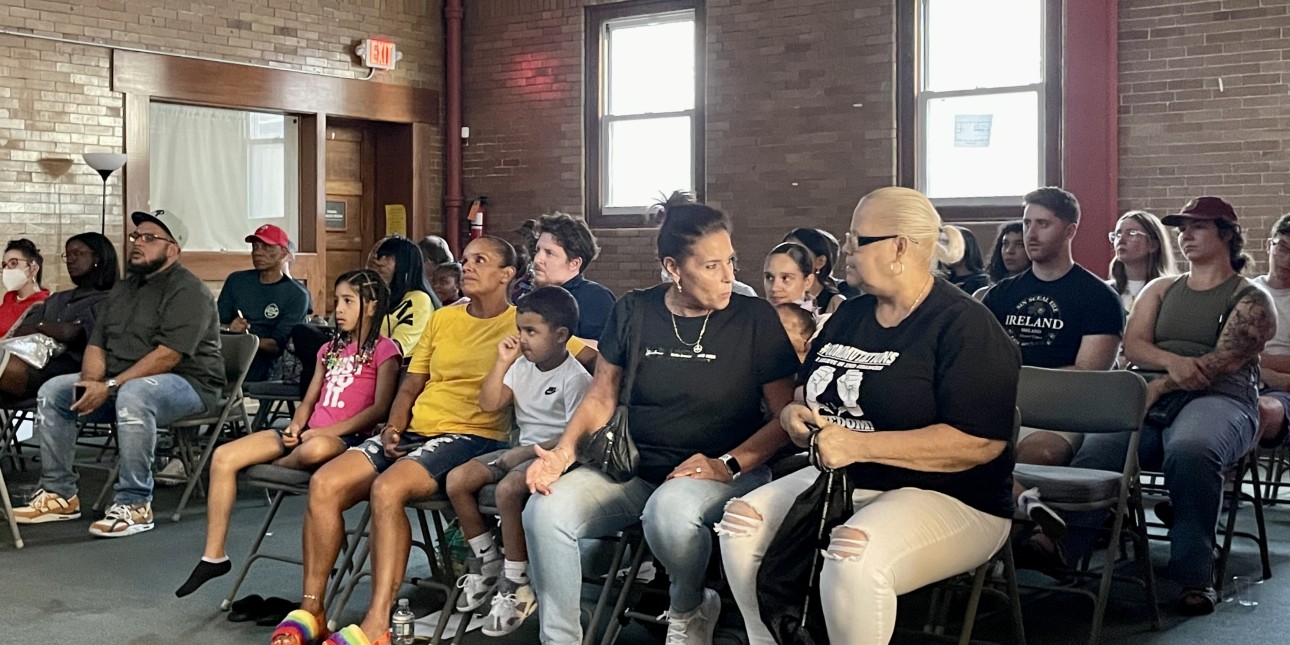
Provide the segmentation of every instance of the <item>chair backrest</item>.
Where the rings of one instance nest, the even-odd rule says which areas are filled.
[[[253,334],[221,334],[221,352],[224,362],[226,383],[223,392],[223,397],[227,399],[239,393],[259,347],[259,337]]]
[[[1135,431],[1140,429],[1145,413],[1146,383],[1139,375],[1126,371],[1092,371],[1060,370],[1023,366],[1019,379],[1017,402],[1023,424],[1027,427],[1045,430],[1087,433],[1107,433]]]

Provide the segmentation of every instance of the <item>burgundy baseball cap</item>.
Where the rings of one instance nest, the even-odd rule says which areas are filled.
[[[244,241],[250,243],[257,240],[266,244],[284,247],[289,251],[293,251],[294,247],[287,233],[279,227],[271,224],[266,224],[261,226],[252,234],[247,236]]]
[[[1178,213],[1165,216],[1161,221],[1168,226],[1178,226],[1186,219],[1215,221],[1222,220],[1233,224],[1237,223],[1237,216],[1232,206],[1223,199],[1212,196],[1202,196],[1190,200]]]

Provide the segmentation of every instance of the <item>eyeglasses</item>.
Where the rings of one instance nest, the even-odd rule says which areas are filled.
[[[863,236],[855,235],[848,231],[845,235],[845,242],[852,250],[879,242],[900,237],[898,234],[881,236]]]
[[[60,258],[64,260],[85,258],[94,256],[92,252],[84,252],[74,251],[72,252],[65,252],[60,254]]]
[[[23,258],[12,258],[3,262],[3,268],[10,269],[17,269],[25,266],[29,266],[32,262]]]
[[[145,243],[150,244],[159,240],[164,242],[177,244],[176,240],[149,233],[141,233],[133,232],[128,234],[127,238],[131,244],[136,244],[141,241]]]
[[[1113,244],[1117,243],[1123,238],[1127,238],[1131,241],[1134,239],[1146,239],[1148,233],[1138,230],[1129,230],[1122,233],[1117,231],[1108,232],[1108,240]]]

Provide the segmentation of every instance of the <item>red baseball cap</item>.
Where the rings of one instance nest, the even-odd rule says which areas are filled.
[[[1222,220],[1233,224],[1237,223],[1237,216],[1232,206],[1223,199],[1212,196],[1203,196],[1190,200],[1178,213],[1165,216],[1161,221],[1168,226],[1179,226],[1185,219],[1213,221]]]
[[[270,224],[261,225],[253,234],[247,236],[244,241],[250,243],[257,240],[267,244],[283,247],[290,251],[294,251],[294,247],[287,233],[277,226]]]

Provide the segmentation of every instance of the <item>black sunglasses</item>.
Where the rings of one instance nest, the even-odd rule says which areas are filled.
[[[900,237],[900,235],[870,236],[858,236],[848,232],[845,235],[847,244],[853,249],[862,247],[882,241]]]

